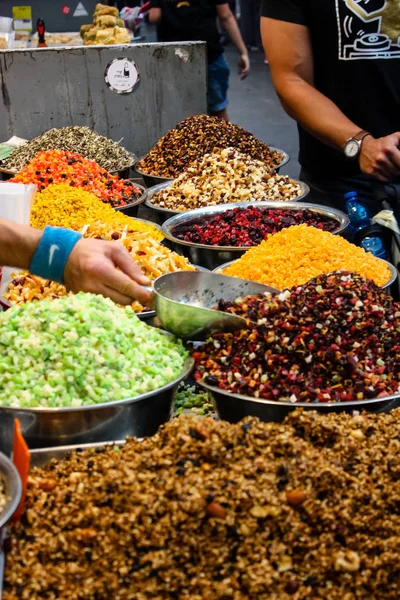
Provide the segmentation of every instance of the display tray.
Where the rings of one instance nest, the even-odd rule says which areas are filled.
[[[52,447],[36,449],[30,451],[31,459],[30,467],[40,467],[49,463],[51,459],[55,458],[55,459],[59,460],[65,457],[68,453],[80,450],[93,449],[106,447],[121,446],[125,444],[125,440],[117,440],[113,442],[110,441],[94,443],[71,445],[56,447]]]

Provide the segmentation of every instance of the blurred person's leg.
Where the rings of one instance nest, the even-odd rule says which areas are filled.
[[[227,114],[228,101],[227,94],[229,86],[229,78],[230,74],[229,67],[223,53],[219,58],[208,66],[208,111],[210,115],[219,117],[228,120],[228,112]]]

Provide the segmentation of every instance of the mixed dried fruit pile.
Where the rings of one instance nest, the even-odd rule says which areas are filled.
[[[337,231],[339,227],[338,220],[318,213],[310,209],[300,210],[291,210],[268,208],[256,206],[248,206],[250,207],[230,209],[214,216],[210,215],[201,217],[186,224],[177,227],[171,232],[175,237],[183,241],[213,246],[249,247],[257,245],[269,236],[285,228],[302,223],[331,232]]]
[[[207,383],[232,392],[263,399],[292,403],[301,402],[343,402],[379,398],[400,392],[400,305],[372,282],[353,274],[339,273],[320,276],[306,284],[283,292],[275,297],[256,296],[239,299],[235,303],[220,302],[219,309],[249,318],[248,328],[231,334],[217,334],[193,354],[197,364],[196,380],[204,378]]]
[[[305,224],[286,228],[275,234],[270,236],[257,246],[250,249],[239,259],[224,269],[222,274],[250,280],[265,284],[281,290],[297,285],[302,285],[312,278],[324,273],[326,274],[343,269],[357,273],[365,278],[372,279],[377,285],[382,286],[389,282],[391,274],[388,265],[383,261],[341,237]]]
[[[4,600],[69,600],[73,599],[158,600],[398,600],[400,571],[400,477],[399,462],[400,414],[327,415],[297,411],[282,424],[262,423],[251,417],[235,425],[206,419],[182,417],[163,426],[155,436],[140,441],[133,439],[120,448],[85,450],[31,471],[25,509],[21,521],[10,528],[10,549],[6,556]]]
[[[34,159],[15,176],[9,182],[26,183],[32,183],[37,185],[40,192],[52,184],[66,184],[72,187],[82,188],[98,197],[103,201],[114,207],[123,207],[139,198],[142,194],[141,190],[133,184],[130,180],[120,179],[116,176],[109,173],[94,161],[86,159],[74,152],[59,150],[48,150],[37,154]]]
[[[143,173],[160,177],[173,178],[177,177],[195,161],[212,152],[216,149],[222,149],[231,147],[253,158],[262,161],[271,170],[282,162],[284,155],[278,151],[270,149],[267,145],[259,140],[252,134],[241,127],[227,122],[222,119],[205,115],[196,115],[182,121],[173,129],[168,132],[145,157],[139,162],[138,167]]]
[[[135,157],[125,149],[119,143],[98,134],[87,127],[75,126],[69,126],[62,128],[53,128],[15,149],[10,157],[0,163],[4,169],[19,171],[25,167],[40,152],[51,150],[62,150],[77,153],[87,159],[96,161],[100,166],[109,171],[118,170],[132,164]]]
[[[227,148],[206,155],[196,161],[169,186],[151,198],[151,202],[157,206],[178,211],[183,211],[221,204],[238,202],[271,200],[276,201],[285,201],[296,200],[301,194],[301,188],[299,184],[287,176],[280,176],[267,168],[265,164],[231,148]]]

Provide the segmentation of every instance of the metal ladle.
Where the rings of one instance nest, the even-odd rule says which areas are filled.
[[[181,271],[160,276],[153,283],[153,301],[157,316],[163,328],[180,338],[194,340],[202,340],[214,333],[231,332],[246,327],[246,320],[242,317],[213,309],[221,299],[228,301],[233,301],[240,297],[251,295],[280,293],[274,288],[250,281],[209,272]]]

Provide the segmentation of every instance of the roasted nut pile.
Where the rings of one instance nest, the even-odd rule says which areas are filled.
[[[373,280],[377,285],[384,286],[390,279],[390,270],[385,262],[351,243],[341,237],[319,229],[304,224],[296,226],[292,226],[270,236],[259,245],[249,250],[239,259],[223,270],[223,274],[255,281],[274,287],[280,290],[305,283],[312,278],[324,273],[330,273],[341,269],[354,272]]]
[[[130,307],[123,309],[117,307],[113,302],[98,295],[81,293],[51,302],[45,300],[12,307],[0,315],[0,404],[4,406],[32,408],[78,406],[108,402],[132,397],[155,390],[172,381],[182,372],[187,353],[179,340],[162,334],[158,329],[149,326],[138,319]]]
[[[61,150],[49,150],[38,154],[14,177],[9,182],[29,183],[36,184],[40,192],[52,184],[64,184],[74,187],[81,188],[95,195],[104,202],[114,207],[122,207],[132,203],[142,195],[142,191],[127,179],[119,179],[116,175],[112,175],[95,162],[84,158],[78,154]]]
[[[152,197],[151,202],[158,207],[182,211],[215,205],[237,202],[275,200],[288,201],[297,199],[301,194],[301,189],[298,183],[292,180],[287,176],[279,176],[275,172],[267,170],[263,162],[253,159],[231,148],[226,149],[206,155],[194,163],[167,188]]]
[[[16,149],[9,158],[0,162],[3,168],[18,172],[26,166],[39,152],[57,149],[77,153],[87,159],[96,161],[100,166],[109,171],[122,169],[134,162],[134,156],[125,149],[119,143],[98,134],[87,127],[70,126],[63,128],[54,128],[35,138]]]
[[[101,223],[94,223],[83,228],[84,237],[116,241],[122,243],[128,251],[134,261],[139,264],[143,272],[150,280],[154,280],[159,276],[167,273],[184,270],[193,271],[195,269],[186,258],[172,251],[153,239],[146,233],[129,230],[127,226],[114,226]],[[64,285],[32,275],[27,271],[12,274],[12,279],[4,296],[11,304],[23,304],[28,301],[60,298],[71,294]],[[135,313],[140,313],[150,310],[135,300],[131,306]]]
[[[399,508],[400,487],[399,454],[400,413],[322,416],[314,412],[295,411],[283,424],[263,423],[252,417],[234,425],[205,418],[181,417],[162,427],[156,435],[143,441],[129,440],[124,447],[80,451],[31,472],[23,518],[10,529],[11,548],[6,557],[4,600],[172,600],[399,600],[400,531]]]
[[[116,211],[93,194],[84,190],[63,184],[51,184],[44,190],[36,194],[32,209],[30,223],[32,227],[43,228],[48,225],[70,228],[77,231],[81,230],[85,225],[100,221],[115,228],[112,232],[124,229],[142,231],[157,240],[163,239],[163,235],[152,223],[143,221],[139,219],[133,219],[119,211]]]
[[[201,158],[206,154],[213,152],[216,148],[221,149],[232,147],[253,158],[262,161],[270,170],[278,166],[283,160],[283,154],[271,149],[252,134],[241,127],[227,122],[222,119],[205,115],[199,115],[190,117],[181,122],[173,129],[168,132],[145,157],[139,162],[138,167],[142,172],[151,175],[169,178],[176,178],[195,161]]]
[[[353,274],[339,273],[320,276],[304,285],[287,290],[276,296],[256,296],[239,299],[233,303],[220,302],[219,309],[249,318],[249,327],[232,334],[217,334],[193,354],[197,364],[196,378],[223,389],[253,397],[292,403],[301,402],[339,402],[356,401],[382,397],[400,392],[400,305],[372,282]]]
[[[331,232],[337,231],[340,223],[335,219],[318,213],[309,209],[301,210],[293,210],[277,209],[254,206],[243,208],[229,209],[215,216],[209,215],[197,219],[184,225],[180,225],[172,231],[173,236],[184,241],[213,246],[249,247],[257,245],[269,236],[285,228],[302,223]]]

